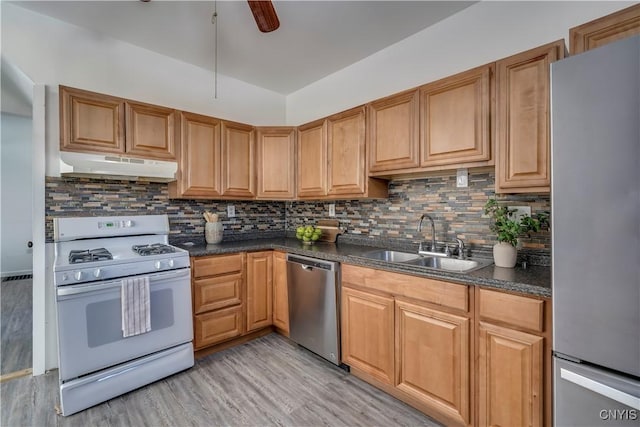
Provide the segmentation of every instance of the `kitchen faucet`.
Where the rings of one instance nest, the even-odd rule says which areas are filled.
[[[426,218],[430,221],[431,225],[431,238],[432,236],[431,246],[429,250],[432,252],[436,252],[435,227],[434,221],[432,217],[431,216],[427,214],[423,214],[420,219],[417,231],[420,233],[422,232],[422,223],[424,219],[425,218]],[[420,252],[423,251],[422,242],[421,240],[418,251]]]

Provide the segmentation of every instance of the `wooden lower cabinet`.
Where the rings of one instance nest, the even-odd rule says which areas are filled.
[[[471,322],[469,318],[402,301],[396,301],[396,368],[397,374],[396,387],[410,395],[441,415],[461,425],[468,425],[470,421],[470,328]]]
[[[242,319],[242,306],[237,306],[219,310],[217,310],[194,316],[194,336],[195,342],[194,347],[196,350],[233,338],[238,337],[243,334]]]
[[[247,322],[246,327],[247,331],[251,331],[263,328],[273,324],[273,320],[272,316],[273,310],[273,283],[272,279],[273,271],[272,251],[247,253],[247,290],[246,307],[247,305],[246,318]]]
[[[479,395],[479,426],[544,426],[543,405],[543,337],[486,323],[480,321],[479,332]]]
[[[273,325],[277,327],[281,332],[288,336],[289,332],[289,317],[288,294],[287,273],[286,254],[279,252],[273,252]]]
[[[349,288],[343,286],[341,299],[342,345],[342,358],[343,362],[372,376],[382,382],[390,385],[394,383],[394,298],[375,295]]]

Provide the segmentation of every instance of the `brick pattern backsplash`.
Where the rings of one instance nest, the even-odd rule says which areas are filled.
[[[225,228],[225,239],[259,237],[257,231],[290,232],[300,224],[314,223],[319,219],[328,218],[328,203],[336,203],[336,218],[349,234],[374,239],[421,241],[430,239],[430,228],[428,222],[424,224],[422,237],[416,232],[420,215],[429,213],[435,220],[437,240],[441,242],[462,238],[469,247],[490,248],[495,242],[495,237],[489,229],[490,220],[481,214],[487,198],[495,197],[495,174],[491,172],[470,172],[468,188],[456,188],[456,175],[431,177],[417,180],[393,181],[389,182],[389,198],[381,200],[355,200],[308,202],[218,201],[181,200],[169,199],[167,184],[141,181],[137,182],[65,177],[61,178],[46,177],[46,241],[53,241],[53,217],[168,214],[172,238],[202,237],[204,232],[203,210],[219,213]],[[533,213],[550,211],[550,199],[548,195],[525,195],[498,196],[498,200],[507,201],[512,205],[530,205]],[[549,250],[551,246],[549,229],[521,240],[524,248]],[[236,217],[231,219],[226,217],[226,207],[229,203],[236,207]]]
[[[210,201],[168,199],[168,184],[139,181],[125,181],[67,177],[60,178],[46,177],[45,183],[46,223],[46,241],[53,242],[53,217],[141,215],[168,214],[172,238],[193,236],[204,237],[204,220],[201,214],[206,210],[219,214],[225,228],[225,239],[239,238],[243,235],[255,237],[257,231],[284,231],[285,219],[284,202]],[[227,204],[234,204],[236,213],[236,218],[227,218],[226,211]]]
[[[490,247],[497,241],[489,228],[490,220],[482,215],[483,207],[488,198],[495,197],[495,174],[491,172],[472,173],[469,176],[469,186],[465,188],[456,188],[456,175],[444,176],[436,176],[418,180],[390,181],[389,186],[389,198],[382,200],[365,200],[306,202],[286,202],[286,229],[291,230],[300,225],[315,222],[319,219],[328,218],[328,203],[335,203],[336,217],[349,234],[355,234],[372,238],[421,240],[430,239],[430,224],[425,220],[422,237],[416,231],[421,214],[426,213],[434,217],[437,241],[453,241],[456,237],[464,240],[466,244],[478,247]],[[500,201],[508,201],[511,206],[530,205],[533,213],[550,211],[550,199],[548,195],[511,195],[496,197]],[[550,249],[550,230],[544,230],[528,238],[521,239],[523,247],[534,249]]]

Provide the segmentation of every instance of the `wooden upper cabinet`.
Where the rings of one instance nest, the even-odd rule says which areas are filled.
[[[327,145],[326,120],[320,120],[298,127],[297,150],[297,196],[300,198],[317,198],[327,195]]]
[[[160,158],[170,160],[176,160],[175,138],[174,140],[175,132],[176,111],[172,109],[145,104],[126,101],[126,152],[144,157]]]
[[[365,111],[363,107],[359,107],[328,117],[327,122],[327,140],[329,167],[328,180],[328,195],[361,194],[366,194],[366,183],[367,177],[365,152]]]
[[[272,127],[268,128],[258,128],[257,135],[257,198],[272,199],[293,199],[295,195],[295,141],[296,133],[294,127]]]
[[[72,88],[59,86],[60,114],[60,149],[66,151],[96,152],[120,154],[125,153],[125,101],[119,98]]]
[[[367,106],[367,138],[369,145],[369,172],[378,172],[418,167],[420,165],[419,148],[419,93],[416,89],[411,91],[399,94],[373,102]]]
[[[491,158],[491,135],[492,85],[493,64],[488,64],[420,87],[420,119],[421,167],[445,165],[461,165],[482,162],[487,165]]]
[[[272,324],[273,302],[273,263],[271,250],[262,252],[248,253],[246,258],[247,266],[247,296],[246,300],[247,308],[246,328],[247,332],[263,328]]]
[[[578,54],[588,50],[596,48],[621,39],[640,34],[640,3],[630,7],[570,29],[570,51],[572,55]]]
[[[218,197],[222,194],[221,173],[221,121],[215,118],[182,112],[179,121],[179,136],[181,140],[179,156],[179,169],[177,181],[169,183],[169,196],[174,197],[183,197],[206,198]]]
[[[176,144],[175,139],[176,113],[173,109],[131,101],[107,95],[66,87],[60,85],[60,150],[67,151],[109,153],[149,159],[176,160]]]
[[[254,127],[244,124],[222,121],[222,182],[223,196],[230,196],[244,198],[251,198],[255,197],[255,132]]]
[[[497,92],[497,107],[496,193],[550,192],[550,64],[564,57],[565,48],[563,39],[555,42],[497,61],[496,68]]]

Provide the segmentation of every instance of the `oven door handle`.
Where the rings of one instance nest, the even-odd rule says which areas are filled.
[[[122,283],[122,279],[117,279],[106,282],[97,282],[75,285],[70,285],[58,287],[57,292],[57,297],[63,297],[100,291],[117,287],[120,287]],[[157,281],[164,281],[186,277],[190,277],[190,268],[186,268],[182,269],[160,273],[154,273],[147,275],[150,282]]]

